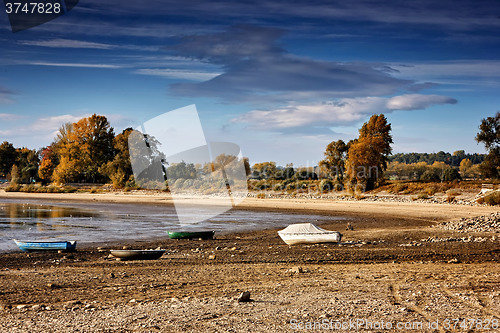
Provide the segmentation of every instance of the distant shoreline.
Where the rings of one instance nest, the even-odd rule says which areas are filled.
[[[248,197],[235,208],[245,209],[284,210],[311,213],[335,214],[368,216],[375,215],[379,217],[387,216],[393,218],[409,218],[426,219],[438,222],[446,221],[466,217],[471,217],[499,211],[500,207],[490,206],[476,206],[457,204],[440,204],[418,201],[414,202],[396,201],[389,200],[384,201],[320,199],[298,197],[294,198],[256,198]],[[0,189],[0,199],[17,200],[39,200],[65,202],[69,202],[124,203],[163,205],[174,205],[170,193],[162,192],[117,192],[95,193],[40,193],[6,192]],[[191,204],[202,205],[207,204],[206,200],[197,198],[186,198]],[[211,198],[210,204],[217,204],[217,198]]]

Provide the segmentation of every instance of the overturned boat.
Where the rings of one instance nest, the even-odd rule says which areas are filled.
[[[327,230],[321,228],[311,223],[299,223],[290,225],[284,229],[277,232],[285,243],[289,245],[302,244],[331,243],[337,243],[341,241],[342,235],[340,232]]]

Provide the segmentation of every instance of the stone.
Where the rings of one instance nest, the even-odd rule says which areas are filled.
[[[217,257],[213,254],[209,255],[208,259],[211,260],[217,259],[215,258]]]
[[[238,298],[238,302],[248,302],[252,301],[250,297],[250,293],[249,291],[245,291],[243,292],[242,292]]]

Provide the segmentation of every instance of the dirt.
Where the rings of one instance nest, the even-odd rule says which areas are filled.
[[[432,227],[436,223],[474,208],[466,207],[439,208],[405,216],[396,205],[393,211],[373,210],[365,207],[357,212],[348,210],[354,230],[346,230],[346,221],[324,223],[320,220],[314,222],[324,228],[343,232],[343,244],[285,245],[273,229],[236,234],[217,235],[215,240],[166,240],[127,244],[131,248],[161,248],[167,250],[161,259],[149,261],[117,261],[109,256],[109,248],[80,248],[75,253],[9,253],[0,255],[0,332],[25,332],[30,331],[73,332],[254,332],[312,330],[338,330],[344,324],[345,331],[451,331],[454,326],[459,331],[477,330],[479,326],[456,326],[467,320],[466,325],[489,325],[491,332],[500,327],[500,247],[498,231],[473,234],[482,241],[427,242],[428,237],[451,238],[465,235]],[[307,211],[318,214],[331,214],[332,210],[317,205]],[[252,301],[241,303],[236,300],[243,291],[250,291]],[[284,209],[270,200],[259,209]]]

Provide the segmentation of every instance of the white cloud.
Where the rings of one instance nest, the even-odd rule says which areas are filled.
[[[430,106],[436,104],[456,104],[457,100],[448,96],[434,95],[409,94],[405,95],[397,96],[391,98],[387,100],[386,106],[388,110],[414,110],[425,109]]]
[[[398,110],[411,110],[424,109],[435,104],[456,104],[456,100],[446,96],[409,94],[411,95],[403,95],[390,98],[375,97],[346,98],[331,102],[303,104],[290,104],[284,107],[272,110],[253,110],[233,120],[236,123],[250,123],[254,128],[284,130],[292,128],[296,128],[314,126],[329,127],[345,125],[349,125],[362,119],[369,115],[376,113],[388,113]]]
[[[74,63],[62,63],[40,62],[29,62],[28,64],[32,65],[45,66],[66,67],[90,68],[106,68],[113,69],[120,68],[122,67],[117,65],[103,64],[96,64]]]
[[[48,117],[44,117],[36,119],[33,123],[28,126],[29,132],[35,132],[40,134],[45,132],[47,137],[53,138],[57,133],[60,127],[66,123],[70,122],[71,123],[77,122],[79,120],[84,117],[86,117],[89,115],[82,115],[78,116],[69,114],[56,116]]]
[[[34,41],[26,40],[18,42],[23,45],[27,45],[47,47],[54,48],[74,48],[97,49],[112,49],[116,47],[116,46],[109,44],[81,41],[77,40],[63,39],[54,39],[50,40]]]
[[[152,69],[139,69],[133,72],[136,74],[158,76],[167,78],[178,79],[182,79],[196,81],[204,81],[209,80],[221,74],[220,73],[216,73],[197,71],[182,70],[166,69],[150,68]]]

